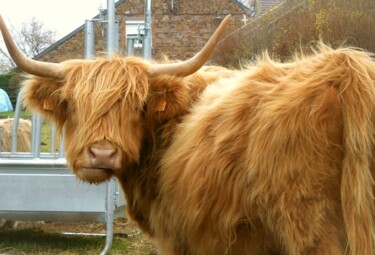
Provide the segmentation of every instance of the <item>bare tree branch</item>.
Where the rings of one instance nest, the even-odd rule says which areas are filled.
[[[12,25],[11,28],[11,33],[14,40],[17,45],[25,55],[32,58],[37,55],[56,41],[55,39],[56,33],[55,31],[44,29],[44,24],[40,21],[38,21],[34,16],[30,21],[30,22],[22,24],[20,30],[16,30]],[[0,73],[3,73],[10,69],[14,69],[16,66],[13,62],[7,51],[0,47]]]
[[[2,55],[2,56],[6,58],[13,67],[16,67],[13,61],[9,55],[2,49],[0,47],[0,52]]]

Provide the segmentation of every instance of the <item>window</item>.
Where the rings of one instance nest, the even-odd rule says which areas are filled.
[[[128,41],[130,40],[134,40],[133,41],[134,48],[142,48],[142,39],[144,35],[144,20],[134,20],[130,21],[126,21],[126,37]]]

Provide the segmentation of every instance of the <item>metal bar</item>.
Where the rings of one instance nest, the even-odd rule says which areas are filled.
[[[30,167],[46,167],[50,166],[55,167],[66,167],[66,160],[61,158],[57,159],[53,159],[29,158],[25,159],[17,158],[6,158],[8,159],[1,158],[0,162],[1,168],[14,167],[22,166],[23,167],[27,166]]]
[[[55,152],[55,144],[56,130],[56,126],[55,124],[51,124],[50,131],[50,154],[54,154]]]
[[[114,0],[108,0],[107,3],[107,14],[108,18],[107,29],[107,53],[110,58],[114,53],[115,51],[115,41],[116,37],[115,34],[115,4]]]
[[[14,153],[8,152],[2,152],[1,158],[12,158],[17,159],[15,158],[24,159],[30,159],[34,158],[33,153],[31,152],[18,152]],[[40,158],[43,159],[54,159],[61,158],[57,153],[53,154],[49,153],[51,152],[45,153],[46,152],[41,152],[40,154]]]
[[[112,245],[113,235],[113,226],[114,218],[116,190],[116,183],[114,178],[112,178],[107,182],[106,191],[106,213],[105,217],[106,221],[106,243],[105,247],[101,253],[100,255],[104,255],[109,253],[110,250]]]
[[[85,23],[85,59],[92,59],[94,58],[95,38],[94,28],[93,21],[91,20],[86,20]]]
[[[151,4],[151,0],[145,0],[145,33],[143,43],[143,54],[145,59],[151,60],[152,54],[152,23]]]
[[[61,234],[65,235],[78,236],[97,236],[101,237],[105,236],[105,234],[97,233],[82,233],[68,232],[64,232]]]
[[[64,142],[65,138],[65,132],[66,130],[64,125],[60,139],[59,152],[59,158],[65,158]]]
[[[13,153],[17,151],[18,137],[18,127],[20,115],[22,98],[22,94],[21,92],[18,94],[16,106],[13,123],[12,129],[11,144],[11,152]]]
[[[134,54],[134,43],[135,39],[133,38],[127,38],[127,56],[133,56]]]
[[[34,114],[33,113],[31,120],[32,118],[32,129],[31,146],[31,150],[32,154],[34,154],[35,142],[37,130],[36,127],[36,122],[37,116]]]
[[[60,142],[59,151],[59,158],[65,158],[64,143],[64,137],[65,135],[63,134]]]
[[[2,163],[4,158],[4,160],[11,159],[15,159],[19,158],[20,160],[25,159],[30,159],[34,158],[33,154],[30,152],[18,152],[14,153],[8,152],[2,152],[0,162],[0,168]],[[58,154],[44,153],[41,152],[40,157],[42,159],[57,159],[62,157],[58,157]]]
[[[41,139],[41,137],[42,121],[42,117],[39,115],[37,115],[35,123],[35,126],[36,132],[34,133],[35,137],[34,141],[33,154],[34,158],[40,158]]]

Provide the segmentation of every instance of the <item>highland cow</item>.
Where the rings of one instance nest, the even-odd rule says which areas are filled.
[[[156,64],[134,57],[88,60],[72,60],[60,63],[46,63],[26,58],[13,43],[2,21],[0,27],[12,57],[21,69],[33,75],[28,78],[23,88],[25,105],[55,122],[61,132],[65,130],[65,147],[68,164],[78,177],[90,183],[104,182],[113,176],[117,177],[123,188],[127,202],[127,213],[149,237],[155,240],[163,254],[170,255],[316,254],[337,255],[341,254],[362,255],[374,254],[374,185],[375,117],[375,64],[370,53],[350,48],[332,49],[322,44],[314,54],[299,57],[287,63],[274,62],[266,54],[246,69],[233,71],[224,70],[224,74],[209,68],[199,69],[208,59],[228,19],[225,20],[206,45],[193,59],[169,64]]]

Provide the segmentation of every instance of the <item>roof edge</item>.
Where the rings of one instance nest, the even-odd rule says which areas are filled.
[[[80,31],[84,30],[85,26],[85,24],[82,24],[82,25],[75,29],[71,32],[65,36],[58,40],[42,51],[38,54],[33,57],[32,59],[37,60],[41,58],[67,41]],[[115,7],[127,1],[128,0],[119,0],[115,3]],[[99,13],[92,18],[90,19],[98,19],[100,15]],[[107,9],[106,9],[102,11],[105,15],[107,13]]]

